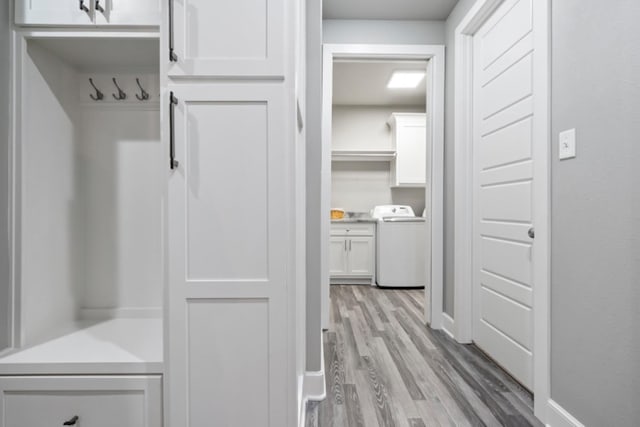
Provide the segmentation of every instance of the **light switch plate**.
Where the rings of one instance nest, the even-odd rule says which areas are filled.
[[[565,131],[564,131],[559,134],[559,156],[560,160],[575,158],[576,156],[576,129],[570,129]]]

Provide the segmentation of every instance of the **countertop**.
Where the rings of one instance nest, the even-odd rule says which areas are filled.
[[[345,223],[377,223],[377,219],[372,218],[369,214],[361,214],[359,215],[357,214],[352,216],[347,216],[342,219],[332,219],[331,222],[336,224]]]

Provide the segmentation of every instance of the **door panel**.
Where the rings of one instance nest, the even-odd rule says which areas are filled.
[[[193,280],[257,279],[266,280],[268,276],[268,178],[269,167],[267,155],[269,138],[266,132],[268,125],[268,107],[266,102],[240,102],[234,103],[214,101],[185,103],[184,109],[188,120],[185,138],[185,162],[188,167],[185,184],[188,189],[186,197],[188,269],[187,276]],[[199,135],[214,135],[203,140]]]
[[[533,139],[532,135],[533,109],[533,63],[531,0],[506,0],[494,13],[474,36],[474,196],[475,233],[474,238],[474,341],[525,386],[531,390],[533,373],[532,259],[533,241],[527,233],[532,224],[533,212]]]
[[[176,76],[202,75],[207,76],[265,76],[284,75],[284,0],[236,0],[232,2],[219,0],[172,0],[173,4],[174,51],[178,60],[169,68],[169,75]]]
[[[170,86],[176,97],[174,136],[177,167],[170,172],[169,183],[169,332],[167,387],[170,425],[210,426],[213,418],[218,425],[286,426],[287,390],[286,311],[287,237],[287,154],[283,94],[282,88],[277,84],[225,85],[192,85]],[[248,401],[252,410],[246,411]]]
[[[398,178],[397,179],[397,184],[424,184],[426,172],[426,128],[424,124],[417,125],[409,124],[404,124],[399,131],[396,143],[398,152],[403,154],[398,156],[396,165]]]
[[[330,276],[343,276],[348,274],[347,255],[347,249],[346,245],[348,244],[347,239],[343,237],[331,237],[330,242]]]
[[[227,426],[267,426],[269,417],[269,305],[266,299],[192,299],[187,302],[187,315],[189,330],[187,353],[190,415],[191,425],[212,425],[211,420],[215,420],[215,425]],[[251,410],[246,410],[247,402],[251,402]]]
[[[85,11],[80,8],[81,0],[16,0],[15,5],[15,17],[17,25],[76,25],[80,26],[87,25],[94,25],[93,20],[93,0],[84,0],[83,5],[88,9]]]
[[[128,0],[100,0],[100,4],[105,11],[96,10],[96,24],[101,25],[127,25],[156,26],[160,26],[160,0],[138,0],[134,1]]]
[[[348,247],[349,249],[349,270],[351,275],[358,275],[369,276],[373,275],[373,254],[374,246],[372,237],[362,237],[360,238],[356,237],[354,238],[350,238]]]

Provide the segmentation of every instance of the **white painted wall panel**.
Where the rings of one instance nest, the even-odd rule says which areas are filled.
[[[153,307],[162,307],[162,233],[161,202],[164,189],[162,178],[163,154],[160,142],[160,121],[158,108],[137,110],[124,107],[102,107],[90,103],[79,112],[78,146],[79,170],[78,183],[81,193],[86,232],[82,233],[85,260],[82,308]]]
[[[70,324],[75,317],[82,284],[82,269],[84,262],[82,243],[83,217],[77,177],[79,172],[79,160],[76,155],[74,103],[76,94],[73,69],[38,46],[30,45],[23,74],[26,81],[23,94],[23,111],[28,112],[24,117],[24,132],[21,147],[23,173],[22,178],[21,296],[22,344],[28,345],[48,336],[58,328]]]

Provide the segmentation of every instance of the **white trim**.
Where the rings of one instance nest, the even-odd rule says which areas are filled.
[[[443,313],[442,318],[443,316],[443,323],[442,330],[446,333],[453,339],[455,339],[455,322],[453,318],[446,313]]]
[[[299,419],[299,427],[305,427],[306,421],[307,405],[309,401],[321,401],[325,399],[326,395],[326,387],[324,361],[324,343],[321,343],[321,370],[317,371],[309,371],[305,372],[303,380],[302,392],[301,413]]]
[[[444,94],[445,50],[443,45],[409,45],[325,44],[323,48],[323,91],[322,122],[321,215],[321,258],[320,262],[322,294],[321,309],[322,328],[329,329],[329,255],[330,219],[331,151],[333,64],[335,58],[427,59],[427,111],[432,113],[427,115],[429,134],[432,144],[431,157],[431,201],[432,211],[429,217],[431,228],[431,307],[425,307],[425,316],[433,329],[442,329],[443,296],[444,200]]]
[[[455,336],[460,343],[467,343],[473,341],[473,237],[473,169],[472,142],[473,132],[473,108],[472,104],[473,80],[472,66],[473,60],[473,35],[504,0],[477,0],[473,6],[455,30],[455,140],[454,144],[455,162],[454,264],[454,290]],[[536,235],[536,247],[541,250],[534,251],[534,270],[533,274],[534,290],[534,410],[536,417],[543,421],[547,418],[547,402],[550,396],[550,314],[549,310],[550,220],[549,160],[550,146],[550,12],[549,0],[539,1],[531,0],[533,8],[534,49],[534,117],[538,118],[534,125],[534,140],[546,140],[547,144],[534,144],[535,207],[534,220]]]
[[[549,399],[548,402],[547,422],[546,425],[548,427],[585,427],[584,425],[552,399]]]
[[[303,397],[305,401],[322,401],[326,396],[325,373],[324,368],[319,371],[307,371],[304,376],[303,393]]]

